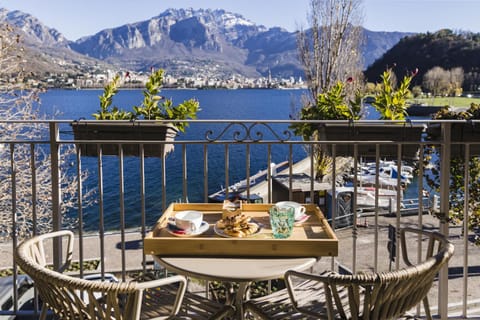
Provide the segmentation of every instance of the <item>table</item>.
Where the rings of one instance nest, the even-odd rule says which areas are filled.
[[[189,204],[173,203],[162,215],[153,229],[144,239],[144,253],[153,256],[158,263],[170,271],[190,277],[211,281],[221,281],[227,283],[239,283],[239,289],[233,293],[230,302],[236,306],[236,318],[243,319],[243,302],[250,283],[254,281],[269,280],[283,277],[286,271],[291,270],[302,271],[312,266],[322,256],[338,256],[338,240],[318,206],[311,204],[305,204],[306,212],[309,216],[308,220],[295,226],[291,237],[284,239],[273,239],[269,223],[268,210],[273,204],[244,204],[241,211],[250,216],[263,227],[261,231],[254,236],[247,238],[228,238],[222,237],[215,233],[213,226],[222,216],[222,204]],[[177,237],[169,233],[166,229],[169,217],[182,210],[197,210],[203,212],[205,221],[211,226],[205,233],[195,237]]]
[[[301,271],[313,266],[318,259],[314,257],[294,258],[212,258],[186,257],[171,257],[163,258],[158,255],[154,256],[155,261],[167,269],[181,275],[209,281],[220,281],[228,283],[234,282],[239,284],[238,290],[234,293],[234,298],[228,302],[235,305],[236,311],[236,318],[243,319],[243,304],[247,290],[251,282],[256,281],[276,279],[283,277],[287,270],[294,270]]]

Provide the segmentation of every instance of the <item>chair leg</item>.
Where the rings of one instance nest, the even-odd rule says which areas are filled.
[[[432,318],[429,305],[428,297],[425,297],[423,300],[424,307],[425,311],[426,319],[428,320],[432,320]]]
[[[43,304],[41,310],[39,320],[46,320],[47,312],[47,306],[46,308],[45,304]]]

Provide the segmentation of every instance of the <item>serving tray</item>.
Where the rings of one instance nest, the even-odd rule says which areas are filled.
[[[311,216],[304,222],[295,225],[291,237],[284,239],[274,239],[269,221],[268,211],[272,204],[242,204],[242,213],[252,217],[254,221],[262,226],[261,231],[255,235],[247,238],[227,238],[217,235],[214,231],[214,226],[217,221],[222,218],[222,204],[196,203],[172,203],[162,215],[153,228],[146,236],[144,240],[144,254],[155,255],[166,257],[197,256],[212,257],[307,257],[338,256],[338,240],[318,206],[310,204],[305,204],[306,214]],[[170,234],[167,229],[168,218],[183,210],[195,210],[203,212],[203,220],[209,223],[210,227],[207,231],[197,237],[176,237]]]

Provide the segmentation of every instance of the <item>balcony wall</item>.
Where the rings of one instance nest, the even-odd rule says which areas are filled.
[[[167,143],[155,140],[115,141],[116,155],[107,155],[106,140],[74,140],[70,121],[0,123],[5,130],[15,128],[20,134],[14,137],[5,134],[0,139],[2,186],[2,251],[7,259],[2,259],[2,267],[18,275],[11,253],[21,240],[35,234],[62,228],[71,228],[78,236],[74,259],[80,261],[78,273],[101,272],[114,272],[125,279],[132,270],[147,270],[155,268],[151,258],[142,253],[141,240],[171,202],[209,202],[209,196],[223,189],[231,196],[241,180],[245,180],[246,190],[242,196],[267,203],[285,200],[317,203],[328,217],[340,240],[340,253],[338,257],[321,259],[314,271],[335,268],[338,263],[354,271],[398,269],[403,266],[398,250],[392,250],[392,243],[398,243],[397,235],[392,235],[392,230],[407,225],[440,231],[450,237],[456,248],[455,256],[439,276],[430,293],[430,303],[434,313],[445,319],[455,317],[474,318],[480,314],[480,299],[476,293],[480,280],[480,250],[474,243],[477,234],[460,221],[455,224],[448,221],[449,199],[449,170],[451,157],[470,159],[477,154],[479,133],[474,132],[473,138],[459,137],[454,134],[453,122],[413,121],[406,124],[388,123],[389,127],[401,127],[400,133],[392,135],[375,130],[378,122],[366,121],[357,123],[312,121],[312,125],[324,128],[341,124],[347,127],[338,139],[322,134],[314,141],[305,141],[295,136],[289,127],[293,122],[279,121],[240,121],[192,120],[186,133],[178,135],[173,144],[175,149],[164,157],[150,157],[145,155],[150,146],[161,148]],[[360,174],[360,169],[368,162],[379,165],[384,159],[415,166],[416,176],[400,197],[403,184],[401,176],[389,181],[398,194],[386,203],[384,197],[374,191],[371,206],[363,206],[359,188],[368,184]],[[334,159],[323,180],[315,179],[311,151],[319,146]],[[417,178],[432,174],[432,164],[425,161],[424,148],[433,145],[436,151],[432,160],[437,160],[440,190],[431,190],[424,179]],[[348,212],[355,213],[345,217],[345,200],[342,186],[351,172],[350,183],[354,186]],[[417,126],[427,127],[438,126],[434,130],[438,135],[427,141],[426,134],[415,136]],[[12,289],[13,311],[3,310],[0,315],[25,313],[14,309],[20,299],[16,286]],[[259,172],[280,163],[286,164],[275,172],[267,170],[262,184],[257,185]],[[365,138],[356,130],[362,126],[374,128],[375,135]],[[82,261],[100,261],[96,271],[87,270]],[[381,183],[380,169],[373,170],[371,183]],[[96,150],[96,156],[85,156],[83,144]],[[27,133],[32,126],[39,127],[40,134],[32,137]],[[409,152],[412,146],[423,151],[415,158]],[[132,147],[140,152],[138,156],[128,155],[126,151]],[[465,186],[470,185],[472,177],[462,174]],[[424,248],[418,240],[414,248],[419,254]],[[474,214],[464,205],[464,217]],[[461,193],[466,204],[469,200],[469,193]]]

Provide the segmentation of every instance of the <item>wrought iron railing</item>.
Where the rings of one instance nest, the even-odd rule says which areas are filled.
[[[452,135],[454,121],[413,121],[405,123],[389,123],[379,130],[377,121],[344,122],[310,121],[322,132],[316,140],[306,141],[294,135],[290,127],[299,121],[252,121],[195,120],[190,122],[187,132],[176,137],[175,141],[151,140],[76,140],[72,134],[71,121],[11,121],[0,124],[4,129],[0,144],[2,197],[0,205],[2,224],[2,251],[11,253],[22,239],[49,230],[68,228],[75,230],[78,236],[75,254],[80,274],[91,272],[85,262],[98,261],[98,273],[115,272],[125,280],[131,270],[145,271],[154,267],[151,258],[142,253],[141,240],[171,202],[201,202],[216,201],[236,195],[251,201],[273,202],[290,199],[301,202],[316,202],[322,209],[341,238],[340,255],[328,261],[326,267],[334,268],[338,262],[354,271],[366,269],[379,270],[402,267],[399,250],[394,250],[398,235],[387,232],[408,224],[437,230],[453,238],[457,247],[455,257],[441,273],[431,293],[436,301],[430,301],[435,313],[444,318],[454,315],[473,317],[478,311],[479,301],[474,299],[480,265],[478,247],[472,244],[478,235],[466,223],[453,226],[449,223],[450,165],[452,156],[469,159],[480,154],[480,132],[469,121],[471,138]],[[2,305],[1,314],[17,315],[29,312],[19,310],[24,292],[18,270],[11,255],[4,255],[3,263],[4,275],[12,275],[15,285],[8,292],[11,301]],[[394,168],[399,172],[411,165],[415,166],[414,183],[404,181],[401,174],[386,180],[380,169],[383,161],[394,161]],[[331,156],[332,162],[324,166],[323,180],[317,177],[315,168],[318,158],[311,156],[315,149]],[[176,149],[164,157],[148,157],[146,147],[162,147],[173,143]],[[464,202],[463,222],[473,214],[469,209],[470,192],[461,192]],[[438,190],[430,190],[423,176],[438,173]],[[27,129],[32,126],[41,126],[43,135],[30,137]],[[85,145],[93,146],[97,156],[83,155]],[[115,155],[103,155],[107,144],[114,145]],[[329,129],[343,125],[333,138],[326,135]],[[464,173],[464,189],[468,190],[472,177]],[[415,127],[430,128],[430,139],[425,132],[420,135]],[[123,150],[134,145],[135,156],[127,155]],[[124,122],[140,130],[143,122]],[[391,136],[386,133],[388,127],[401,130]],[[362,174],[368,161],[371,166],[369,175]],[[370,129],[365,137],[361,131],[362,126]],[[414,157],[410,153],[412,148],[421,152]],[[382,194],[388,187],[396,192]],[[469,171],[470,162],[465,160],[464,165]],[[371,188],[382,183],[386,188]],[[53,253],[54,266],[59,257]],[[422,248],[420,243],[417,248],[420,255]],[[437,160],[435,168],[432,159]],[[424,150],[435,151],[428,154]]]

